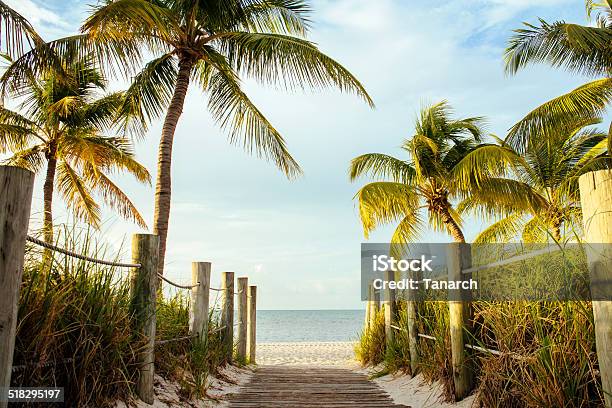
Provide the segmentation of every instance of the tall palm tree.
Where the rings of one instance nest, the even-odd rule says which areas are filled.
[[[66,61],[61,73],[49,72],[39,79],[30,72],[26,86],[20,88],[15,96],[22,98],[21,108],[22,114],[4,107],[0,108],[0,154],[11,150],[14,154],[6,162],[38,172],[42,171],[46,164],[43,192],[44,198],[44,233],[46,242],[53,242],[53,197],[56,187],[69,207],[77,217],[96,227],[100,224],[100,208],[91,192],[99,193],[106,204],[123,216],[145,227],[145,221],[129,198],[109,177],[116,172],[129,172],[139,181],[150,183],[150,176],[147,170],[135,160],[130,141],[122,137],[106,136],[102,132],[115,130],[121,120],[119,114],[126,96],[121,92],[100,95],[107,85],[105,79],[92,65],[90,60],[79,59],[75,61]]]
[[[578,181],[578,177],[586,172],[603,168],[609,168],[612,162],[607,153],[607,135],[589,126],[602,122],[598,117],[584,120],[575,120],[571,126],[559,126],[556,131],[543,134],[532,134],[526,142],[526,149],[519,153],[503,142],[499,148],[507,151],[506,158],[511,170],[509,178],[490,178],[481,182],[459,206],[459,211],[474,211],[486,217],[499,217],[497,221],[480,233],[475,243],[498,242],[508,242],[521,236],[523,242],[536,243],[546,242],[550,238],[557,242],[580,236],[581,214]],[[485,151],[474,154],[483,156]],[[484,156],[478,160],[487,160]]]
[[[576,118],[588,119],[594,116],[602,116],[612,99],[612,0],[605,0],[600,3],[595,3],[591,0],[586,0],[588,19],[595,18],[596,26],[572,24],[561,21],[549,23],[540,18],[540,25],[525,24],[524,28],[515,30],[515,34],[510,40],[505,55],[506,73],[513,74],[533,63],[547,63],[554,67],[563,68],[570,72],[590,76],[595,79],[574,90],[541,105],[527,115],[510,130],[507,140],[510,145],[522,151],[527,147],[525,142],[531,134],[541,134],[555,131],[559,125],[567,127],[574,125]]]
[[[242,143],[246,150],[271,160],[289,177],[297,176],[302,170],[288,152],[284,139],[242,90],[240,77],[252,78],[264,84],[271,84],[290,89],[336,87],[343,91],[356,93],[372,106],[372,101],[359,81],[345,68],[318,50],[316,45],[305,39],[309,29],[309,6],[302,0],[108,0],[96,8],[82,27],[101,55],[113,57],[122,67],[133,68],[143,53],[154,56],[135,77],[127,93],[126,111],[151,120],[166,112],[159,145],[154,220],[154,232],[160,236],[159,272],[163,273],[171,198],[171,160],[175,132],[190,83],[194,82],[208,97],[208,108],[221,127],[228,131],[230,142]],[[56,42],[51,47],[66,48],[85,41],[81,36]],[[25,65],[37,59],[38,65],[43,66],[41,59],[30,56],[23,59]]]
[[[359,203],[360,215],[366,238],[379,224],[399,222],[390,242],[402,244],[413,242],[417,239],[423,226],[422,209],[426,208],[429,223],[435,230],[449,233],[456,242],[465,242],[460,214],[455,210],[453,202],[466,196],[473,184],[497,174],[494,167],[474,165],[472,154],[478,149],[484,149],[490,145],[481,143],[483,118],[477,117],[456,120],[451,118],[451,107],[445,102],[423,108],[416,123],[414,135],[400,146],[408,155],[407,161],[380,153],[365,154],[352,160],[349,173],[352,181],[365,174],[384,180],[370,183],[361,188],[356,195]],[[498,148],[491,153],[498,153]]]

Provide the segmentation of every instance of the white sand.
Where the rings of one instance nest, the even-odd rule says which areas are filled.
[[[307,343],[267,343],[257,344],[256,359],[258,365],[296,365],[344,367],[352,367],[356,365],[354,358],[354,342],[327,342]]]
[[[413,408],[427,408],[431,407],[442,408],[470,408],[476,396],[471,396],[455,404],[441,402],[442,398],[441,384],[435,383],[430,385],[425,383],[421,375],[412,378],[406,375],[388,375],[376,379],[375,382],[392,397],[395,403],[411,406]]]
[[[243,369],[232,366],[228,366],[219,370],[222,375],[218,378],[212,377],[209,378],[208,398],[200,400],[186,401],[181,398],[179,393],[180,387],[177,383],[168,381],[157,375],[155,377],[155,400],[153,405],[149,405],[139,400],[130,404],[129,407],[144,408],[152,407],[157,408],[185,407],[200,408],[209,408],[213,407],[220,408],[225,407],[229,404],[224,400],[227,396],[237,392],[241,385],[245,384],[252,374],[252,370],[247,368]],[[122,402],[118,402],[114,408],[126,408],[129,406]]]

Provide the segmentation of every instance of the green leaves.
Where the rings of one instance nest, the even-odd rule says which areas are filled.
[[[290,178],[295,177],[301,173],[301,169],[288,151],[284,140],[280,134],[257,108],[242,90],[238,78],[229,66],[224,66],[222,60],[218,58],[214,68],[201,64],[199,68],[204,89],[209,96],[208,107],[215,120],[229,135],[230,143],[241,143],[246,151],[273,161],[279,169]]]
[[[229,63],[238,74],[243,74],[265,84],[277,84],[288,89],[302,89],[309,87],[316,89],[335,87],[344,92],[356,94],[373,107],[373,102],[363,86],[354,75],[341,65],[318,50],[314,43],[298,38],[280,34],[237,32],[228,32],[220,34],[215,42],[219,47],[220,52],[226,56]]]
[[[577,120],[582,120],[601,115],[605,112],[607,106],[612,100],[612,79],[606,78],[588,83],[566,94],[549,101],[533,110],[511,128],[506,139],[509,145],[521,152],[526,148],[528,140],[533,134],[544,135],[552,133],[557,129],[574,125]]]
[[[525,23],[526,28],[515,30],[515,34],[511,39],[505,52],[506,72],[512,74],[531,63],[546,63],[554,67],[562,67],[571,72],[595,76],[607,76],[612,68],[612,56],[611,52],[612,34],[612,29],[608,28],[584,26],[562,22],[557,22],[550,24],[540,18],[540,27]]]
[[[366,174],[374,178],[381,179],[390,179],[395,182],[403,183],[407,184],[411,182],[415,175],[415,171],[411,164],[388,155],[376,153],[369,153],[357,157],[352,160],[349,171],[349,176],[351,181],[355,180],[359,177]]]
[[[22,16],[2,1],[0,1],[0,24],[3,29],[0,36],[0,44],[2,51],[12,57],[16,57],[22,54],[26,45],[31,46],[42,43],[42,39],[27,20]]]
[[[385,224],[400,221],[407,217],[413,220],[418,218],[417,212],[419,207],[419,197],[414,187],[402,183],[384,182],[374,182],[366,185],[355,195],[359,202],[359,211],[364,230],[364,234],[367,239],[370,232],[380,224]],[[416,230],[411,230],[404,226],[401,235],[410,235],[410,231],[416,232]]]

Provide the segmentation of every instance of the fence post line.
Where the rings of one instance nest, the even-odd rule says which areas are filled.
[[[209,303],[209,299],[211,268],[211,262],[192,262],[192,284],[197,286],[191,289],[191,302],[189,322],[190,330],[191,334],[198,335],[200,340],[204,340],[208,334]]]
[[[453,379],[455,387],[455,396],[458,401],[466,397],[473,387],[473,374],[467,362],[468,352],[465,346],[470,328],[471,308],[471,292],[462,290],[452,291],[449,290],[449,300],[448,298],[451,350],[451,356],[453,372]],[[450,243],[447,252],[448,281],[456,281],[469,279],[470,275],[463,275],[462,270],[471,267],[471,252],[470,245],[465,243]]]
[[[0,166],[0,387],[9,387],[10,385],[14,348],[20,287],[22,280],[25,245],[30,215],[34,178],[34,173],[21,168],[9,166]],[[0,402],[0,407],[6,407],[8,402]]]
[[[131,308],[135,318],[135,333],[145,339],[146,343],[138,355],[139,376],[136,388],[137,394],[141,400],[148,404],[154,404],[154,347],[156,328],[156,301],[158,281],[157,269],[158,265],[159,239],[157,235],[147,234],[134,234],[132,240],[132,255],[133,263],[142,265],[141,267],[132,269],[130,274],[131,294]]]
[[[240,363],[246,362],[247,354],[247,319],[248,313],[247,309],[248,289],[248,277],[241,277],[237,279],[238,312],[237,335],[237,357]]]
[[[257,286],[249,286],[248,297],[248,320],[247,324],[248,332],[248,361],[251,365],[256,363],[256,310]]]
[[[396,306],[395,297],[395,289],[390,289],[387,284],[386,297],[384,302],[385,324],[385,328],[386,344],[389,345],[393,342],[394,334],[392,325],[395,325]],[[388,283],[395,280],[395,272],[390,270],[385,272],[385,279]]]
[[[223,272],[221,286],[223,296],[222,304],[221,323],[221,327],[225,327],[222,332],[223,334],[223,342],[225,346],[226,357],[227,361],[231,363],[233,359],[233,344],[234,322],[234,272]]]
[[[612,264],[610,260],[612,255],[612,211],[612,170],[600,170],[582,175],[579,179],[579,183],[584,229],[584,236],[586,243],[596,245],[587,245],[587,257],[590,268],[592,304],[594,322],[596,349],[605,403],[605,407],[612,407],[612,302],[605,296],[610,293],[610,282],[612,282]],[[598,250],[596,244],[606,244]]]

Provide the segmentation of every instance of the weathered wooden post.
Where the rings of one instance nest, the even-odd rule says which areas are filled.
[[[248,293],[248,277],[241,277],[237,279],[238,285],[237,284],[238,292],[238,309],[237,340],[237,357],[240,362],[245,364],[247,356],[247,319],[248,313],[247,309]]]
[[[198,335],[200,340],[205,340],[208,334],[209,312],[209,302],[211,267],[211,262],[192,262],[192,284],[197,286],[191,289],[191,304],[189,322],[191,334]]]
[[[601,170],[582,175],[579,179],[579,183],[585,239],[587,246],[587,257],[590,269],[592,302],[595,330],[596,348],[606,408],[612,408],[612,302],[609,298],[612,280],[612,170]]]
[[[373,294],[373,288],[372,283],[369,283],[367,288],[366,289],[367,293],[366,294],[366,306],[365,313],[364,326],[364,330],[369,330],[371,318],[371,313]]]
[[[132,255],[133,263],[142,265],[138,268],[134,268],[131,272],[130,278],[131,288],[131,309],[135,319],[135,333],[139,340],[146,342],[138,355],[139,378],[136,387],[136,391],[141,400],[149,404],[154,404],[154,347],[156,328],[156,302],[158,278],[157,274],[158,262],[159,240],[158,235],[144,234],[134,234],[132,241]]]
[[[417,301],[417,290],[410,288],[407,291],[406,312],[409,347],[411,374],[413,376],[417,374],[418,366],[420,360],[418,346],[417,311],[416,313]],[[417,278],[416,274],[410,274],[409,277],[413,279]]]
[[[390,289],[388,284],[387,286],[384,303],[385,322],[385,326],[386,344],[389,345],[393,342],[394,338],[394,334],[393,330],[396,330],[391,326],[395,325],[396,309],[396,302],[395,289]],[[385,271],[385,280],[389,283],[395,280],[395,271]]]
[[[471,369],[468,364],[468,352],[465,346],[468,335],[471,329],[471,293],[469,290],[449,290],[448,296],[451,349],[451,355],[456,399],[460,400],[466,397],[472,389],[473,385],[473,374]],[[462,271],[471,267],[471,250],[469,244],[461,243],[450,243],[448,247],[447,256],[448,281],[455,281],[468,280],[472,276],[461,273]]]
[[[22,281],[25,245],[30,215],[34,177],[33,173],[24,169],[10,166],[0,166],[0,389],[10,386],[16,328],[20,286]],[[7,407],[7,402],[0,401],[0,407]]]
[[[371,325],[372,324],[374,323],[377,317],[379,311],[381,307],[380,301],[381,297],[380,293],[381,294],[380,290],[375,289],[373,285],[371,291],[372,295],[372,301],[370,307],[370,315],[369,320]]]
[[[223,342],[225,346],[226,358],[228,362],[232,362],[233,358],[233,344],[234,322],[234,272],[223,272],[221,286],[223,296],[222,301],[221,323],[223,338]]]
[[[256,363],[256,312],[257,290],[257,286],[249,286],[248,299],[248,320],[247,324],[248,330],[248,361],[251,365]]]

